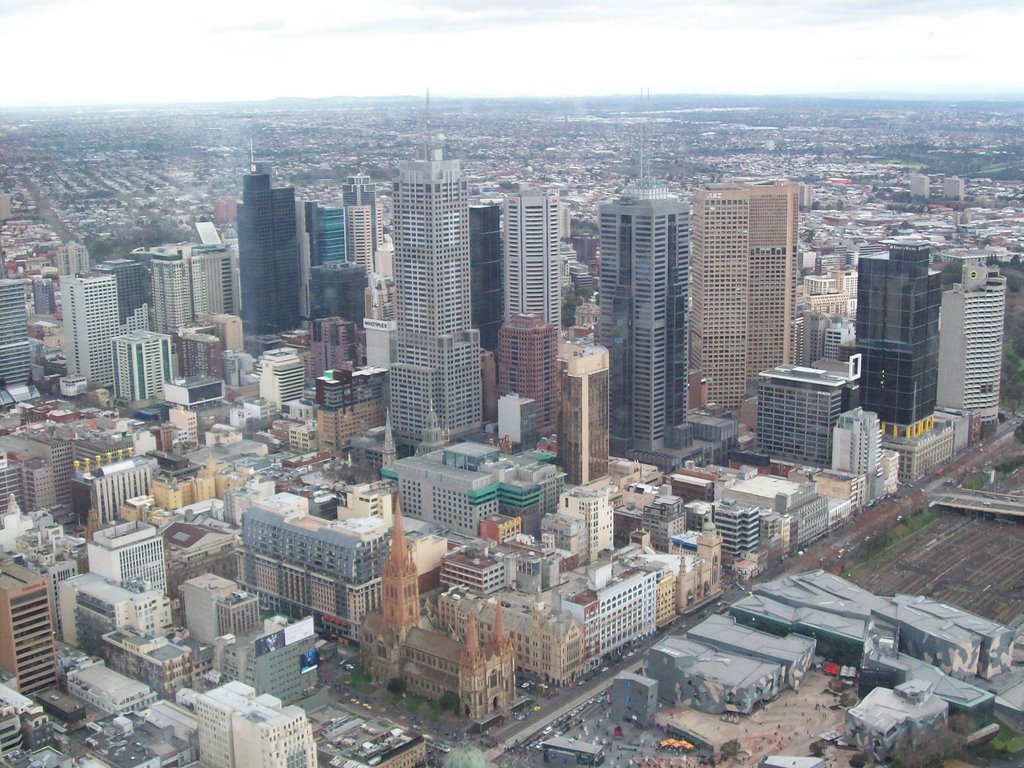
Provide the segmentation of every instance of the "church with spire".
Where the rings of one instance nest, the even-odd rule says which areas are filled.
[[[422,611],[416,567],[406,541],[400,510],[396,504],[390,550],[382,572],[382,609],[368,614],[362,624],[361,648],[363,669],[378,685],[385,685],[393,678],[403,679],[408,692],[439,700],[449,691],[458,695],[460,714],[475,720],[480,720],[507,707],[515,696],[515,653],[513,640],[505,629],[500,602],[489,637],[481,638],[475,614],[469,617],[464,637],[457,637],[435,629]]]

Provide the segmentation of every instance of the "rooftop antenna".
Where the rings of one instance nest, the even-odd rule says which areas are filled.
[[[425,98],[424,129],[425,133],[424,140],[424,147],[425,153],[424,160],[429,161],[431,152],[430,115],[430,91],[427,87]]]
[[[254,164],[255,160],[254,159],[254,146],[253,139],[254,138],[250,137],[250,164]]]

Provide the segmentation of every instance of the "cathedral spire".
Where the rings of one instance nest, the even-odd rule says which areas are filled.
[[[397,454],[393,434],[390,408],[386,413],[386,419],[384,441],[382,455],[382,467],[390,467],[397,459]]]
[[[467,620],[465,647],[460,661],[464,667],[474,668],[483,661],[483,657],[480,647],[477,620],[477,614],[475,610],[471,608],[468,615]]]
[[[497,603],[491,638],[492,651],[497,654],[505,652],[511,643],[511,639],[507,633],[504,622],[503,613],[503,607],[500,598]]]
[[[382,580],[382,592],[383,612],[385,623],[404,631],[418,623],[420,619],[419,590],[417,569],[407,545],[399,503],[396,498],[389,555],[383,567]]]

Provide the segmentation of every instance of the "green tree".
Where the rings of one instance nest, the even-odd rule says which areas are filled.
[[[561,312],[561,322],[563,327],[572,327],[575,323],[575,312],[579,301],[576,294],[570,291],[564,294]]]
[[[446,691],[441,698],[440,703],[442,710],[458,713],[459,709],[459,697],[454,691]]]
[[[406,683],[404,679],[398,677],[394,677],[388,680],[386,687],[389,692],[397,695],[403,693],[406,689]]]

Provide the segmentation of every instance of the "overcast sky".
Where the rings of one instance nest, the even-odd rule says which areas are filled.
[[[847,93],[1024,93],[1017,52],[1024,23],[1024,2],[1017,0],[499,0],[289,0],[0,0],[0,105],[227,101],[289,97],[421,95],[428,87],[434,95],[532,96],[634,93],[643,88],[655,93]]]

